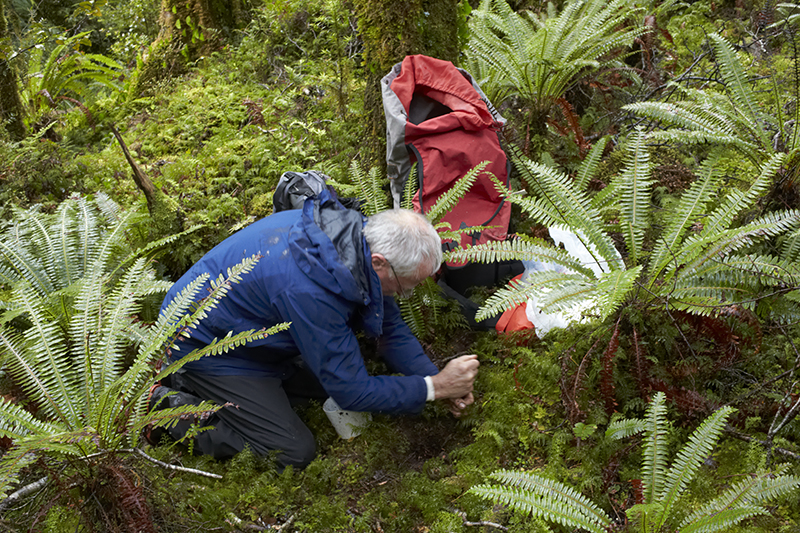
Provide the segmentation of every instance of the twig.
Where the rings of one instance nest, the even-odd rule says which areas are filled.
[[[461,512],[457,513],[462,517],[464,527],[465,526],[478,527],[490,527],[502,530],[503,531],[508,531],[508,528],[499,524],[491,522],[485,521],[471,522],[466,519],[466,513]]]
[[[18,500],[42,488],[47,484],[50,477],[46,476],[19,489],[0,502],[0,512],[1,512]]]
[[[767,441],[763,441],[737,431],[730,426],[726,426],[725,430],[726,433],[734,437],[747,442],[754,442],[766,446],[771,447],[772,450],[797,461],[800,460],[800,454],[778,447]]]
[[[178,471],[191,473],[216,479],[222,479],[221,475],[216,474],[196,469],[169,464],[156,459],[148,455],[142,450],[138,448],[131,450],[136,452],[146,459],[162,467]]]
[[[292,514],[286,521],[284,524],[277,528],[277,531],[282,532],[280,531],[288,530],[288,527],[292,524],[295,519],[296,515]]]

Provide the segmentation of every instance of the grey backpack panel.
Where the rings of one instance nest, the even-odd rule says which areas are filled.
[[[273,197],[273,211],[276,212],[293,209],[302,209],[306,198],[315,196],[322,192],[328,186],[326,182],[330,177],[317,171],[306,171],[304,172],[286,172],[281,176]]]

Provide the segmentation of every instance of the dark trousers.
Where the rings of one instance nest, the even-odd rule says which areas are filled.
[[[314,436],[294,411],[293,406],[311,399],[324,400],[328,396],[313,374],[301,367],[292,377],[284,381],[277,378],[238,376],[210,376],[188,371],[170,376],[170,388],[180,392],[167,398],[165,407],[189,404],[197,405],[204,399],[220,404],[230,403],[234,405],[222,408],[205,420],[195,421],[183,420],[168,430],[169,435],[176,440],[182,438],[194,423],[202,429],[213,425],[213,429],[205,430],[194,436],[194,452],[221,459],[228,458],[243,450],[247,444],[255,454],[264,455],[278,451],[276,458],[281,470],[288,465],[303,469],[315,457],[316,447]]]

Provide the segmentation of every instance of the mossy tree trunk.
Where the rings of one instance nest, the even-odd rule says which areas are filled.
[[[4,4],[0,0],[0,119],[12,140],[21,140],[25,135],[25,129],[23,120],[24,108],[20,98],[15,71],[7,61],[11,50],[7,32],[7,24],[4,11]]]
[[[459,0],[354,0],[359,29],[364,45],[364,61],[366,69],[364,152],[366,166],[385,167],[385,121],[380,90],[380,80],[393,66],[407,55],[422,54],[456,63],[460,49],[459,26],[464,24],[459,15]]]
[[[132,90],[132,96],[136,97],[151,93],[154,82],[184,73],[190,64],[222,47],[236,28],[242,24],[244,19],[241,0],[162,0],[159,22],[160,31],[141,67]]]

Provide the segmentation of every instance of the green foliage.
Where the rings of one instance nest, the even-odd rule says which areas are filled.
[[[681,196],[676,208],[661,214],[664,231],[656,237],[654,247],[645,236],[652,223],[653,207],[650,198],[653,183],[644,133],[636,132],[628,141],[626,164],[602,192],[590,197],[584,188],[591,170],[597,168],[595,158],[588,158],[578,170],[579,180],[574,184],[569,176],[549,167],[524,160],[517,150],[512,150],[512,160],[536,196],[528,199],[508,194],[508,200],[517,205],[535,221],[545,226],[569,228],[584,245],[594,263],[601,267],[599,272],[588,267],[579,257],[529,238],[517,243],[487,243],[449,254],[448,259],[490,261],[514,257],[558,265],[562,269],[534,272],[523,281],[515,281],[489,298],[476,318],[485,318],[534,297],[542,311],[581,312],[604,319],[633,299],[650,307],[668,306],[695,314],[708,315],[727,305],[737,304],[756,311],[759,300],[768,296],[789,292],[795,285],[796,268],[782,256],[759,253],[751,248],[757,243],[791,232],[800,221],[800,212],[789,210],[772,213],[740,225],[738,217],[752,208],[785,161],[783,154],[777,154],[764,165],[760,176],[747,191],[732,190],[726,195],[718,178],[715,157],[706,162],[697,181]],[[616,231],[622,234],[627,256],[624,263],[611,237]],[[645,291],[633,291],[641,285]]]
[[[543,122],[556,100],[563,96],[570,84],[580,78],[601,69],[622,66],[613,54],[631,45],[635,37],[643,34],[645,30],[634,21],[635,13],[624,0],[589,0],[568,2],[557,16],[539,18],[531,12],[516,13],[505,0],[482,0],[479,6],[471,12],[470,23],[471,36],[467,50],[465,66],[476,78],[492,102],[497,106],[512,95],[517,95],[534,110],[532,119]],[[544,124],[531,124],[542,129]]]
[[[782,109],[786,103],[783,91],[773,86],[777,102],[771,113],[761,105],[740,57],[734,50],[730,43],[714,32],[709,37],[724,85],[724,94],[707,89],[685,89],[675,85],[687,99],[675,102],[641,102],[629,105],[625,108],[672,128],[651,133],[650,137],[656,140],[687,144],[712,144],[731,148],[746,156],[759,170],[778,153],[788,153],[786,165],[791,165],[800,147],[796,128],[790,129],[782,118]],[[795,105],[795,120],[800,116]]]
[[[42,110],[56,107],[59,100],[68,100],[82,105],[80,101],[86,99],[92,83],[115,91],[119,90],[116,80],[122,68],[116,61],[100,54],[92,54],[79,51],[79,47],[88,43],[87,35],[91,32],[84,32],[65,39],[56,46],[44,57],[44,46],[38,45],[32,50],[28,65],[28,72],[22,84],[22,97],[29,107],[29,113],[33,121],[37,120]]]
[[[226,278],[211,280],[209,292],[198,304],[193,304],[208,275],[200,276],[174,299],[153,324],[142,324],[136,317],[149,297],[165,293],[171,284],[156,279],[147,255],[174,240],[176,236],[152,243],[143,249],[131,250],[127,241],[141,215],[124,211],[101,194],[94,203],[81,198],[65,202],[54,215],[45,215],[34,209],[17,213],[16,221],[5,230],[0,241],[0,280],[4,294],[0,324],[0,360],[31,402],[39,407],[35,417],[20,404],[3,399],[0,403],[0,437],[12,438],[13,446],[0,462],[1,496],[18,480],[18,472],[41,455],[64,461],[79,459],[85,468],[137,444],[145,425],[172,426],[182,417],[207,413],[219,408],[212,403],[148,412],[147,393],[152,383],[178,370],[186,361],[221,352],[287,327],[286,323],[265,331],[251,331],[225,337],[162,371],[154,370],[166,347],[198,322],[259,259],[255,255],[229,271]]]
[[[643,502],[626,509],[629,521],[628,530],[646,533],[658,531],[708,532],[725,530],[752,516],[770,513],[761,503],[787,496],[800,487],[800,477],[785,474],[785,469],[774,472],[759,472],[725,490],[722,494],[689,513],[679,506],[682,496],[719,439],[726,422],[735,409],[726,406],[715,412],[695,430],[669,467],[667,463],[666,417],[665,394],[657,393],[651,402],[645,420],[617,420],[608,427],[607,437],[613,439],[626,437],[644,431],[644,444],[642,468]],[[501,485],[482,484],[471,488],[471,493],[510,507],[534,518],[541,517],[548,521],[587,531],[604,532],[611,526],[611,520],[600,508],[569,486],[536,473],[501,470],[490,475]]]

